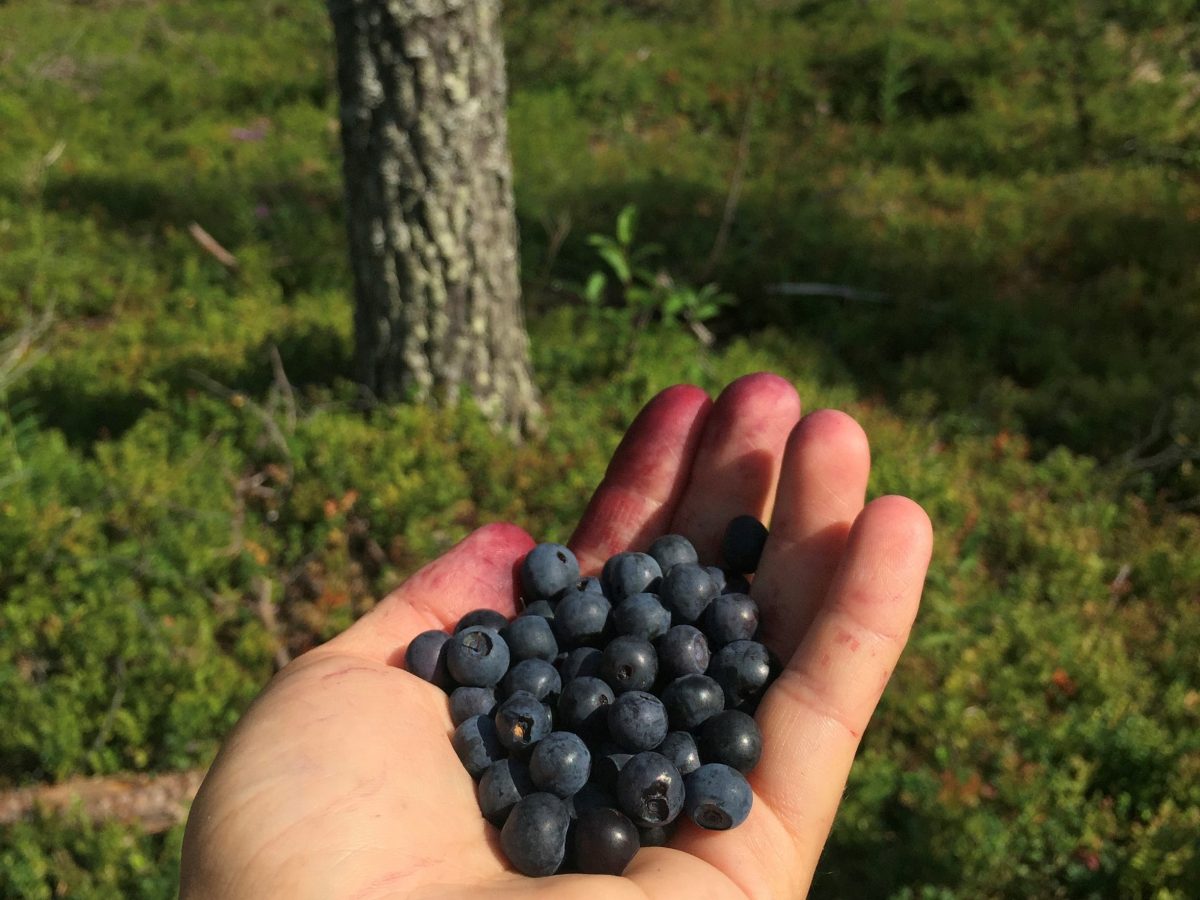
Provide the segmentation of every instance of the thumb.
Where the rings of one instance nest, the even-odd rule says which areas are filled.
[[[536,542],[522,529],[509,523],[495,523],[477,529],[439,558],[428,564],[389,594],[366,615],[340,635],[324,645],[326,650],[352,654],[395,665],[401,665],[408,644],[418,634],[427,630],[451,628],[466,613],[479,608],[491,608],[509,617],[515,615],[517,566]]]

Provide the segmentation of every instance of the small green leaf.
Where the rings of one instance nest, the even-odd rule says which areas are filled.
[[[636,223],[637,209],[636,205],[630,204],[623,208],[619,214],[616,223],[616,235],[619,242],[626,247],[631,244]]]
[[[598,252],[601,257],[612,268],[618,279],[623,284],[628,285],[632,277],[629,265],[623,253],[611,246],[598,246]]]
[[[591,274],[586,283],[583,294],[584,298],[591,304],[597,304],[601,299],[607,284],[607,278],[603,272],[597,271]]]

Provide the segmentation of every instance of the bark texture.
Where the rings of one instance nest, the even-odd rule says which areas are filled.
[[[538,400],[531,373],[518,276],[517,236],[506,122],[506,79],[497,0],[329,0],[335,32],[349,237],[356,296],[356,361],[359,379],[380,398],[455,401],[462,392],[474,397],[486,415],[496,423],[524,432],[537,418]]]

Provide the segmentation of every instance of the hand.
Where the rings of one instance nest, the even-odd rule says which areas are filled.
[[[528,879],[508,867],[499,850],[498,833],[478,813],[474,785],[450,745],[451,722],[443,692],[400,668],[410,638],[430,628],[449,628],[471,608],[489,607],[514,615],[513,566],[535,542],[511,524],[484,526],[403,584],[346,632],[293,662],[277,675],[232,732],[209,772],[191,810],[183,847],[182,898],[269,898],[496,897],[677,898],[726,897],[793,898],[805,895],[837,809],[857,745],[908,637],[932,548],[930,522],[918,505],[901,497],[882,497],[863,507],[870,462],[866,437],[845,414],[824,410],[800,419],[800,402],[789,383],[762,373],[737,380],[713,403],[697,387],[672,387],[650,402],[630,428],[570,542],[586,573],[620,550],[645,547],[657,535],[675,531],[691,538],[704,560],[715,560],[723,526],[736,514],[751,512],[770,524],[771,534],[753,585],[767,643],[787,666],[757,709],[765,752],[749,779],[756,795],[749,819],[735,830],[707,833],[684,821],[670,847],[642,849],[621,878],[580,875]]]

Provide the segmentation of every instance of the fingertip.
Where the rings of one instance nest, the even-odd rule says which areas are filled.
[[[801,405],[799,395],[790,381],[772,372],[755,372],[741,376],[729,383],[721,393],[717,401],[717,405],[736,409],[747,403],[753,403],[772,410],[776,415],[787,414],[798,417]]]
[[[884,495],[869,502],[864,508],[855,529],[879,536],[890,551],[907,559],[920,560],[927,565],[932,553],[933,527],[930,517],[922,506],[910,498],[900,495]]]
[[[837,409],[819,409],[807,413],[797,424],[789,438],[788,451],[793,453],[796,445],[802,442],[814,442],[821,446],[835,446],[840,455],[850,457],[869,467],[870,449],[868,437],[860,424],[851,416]]]

